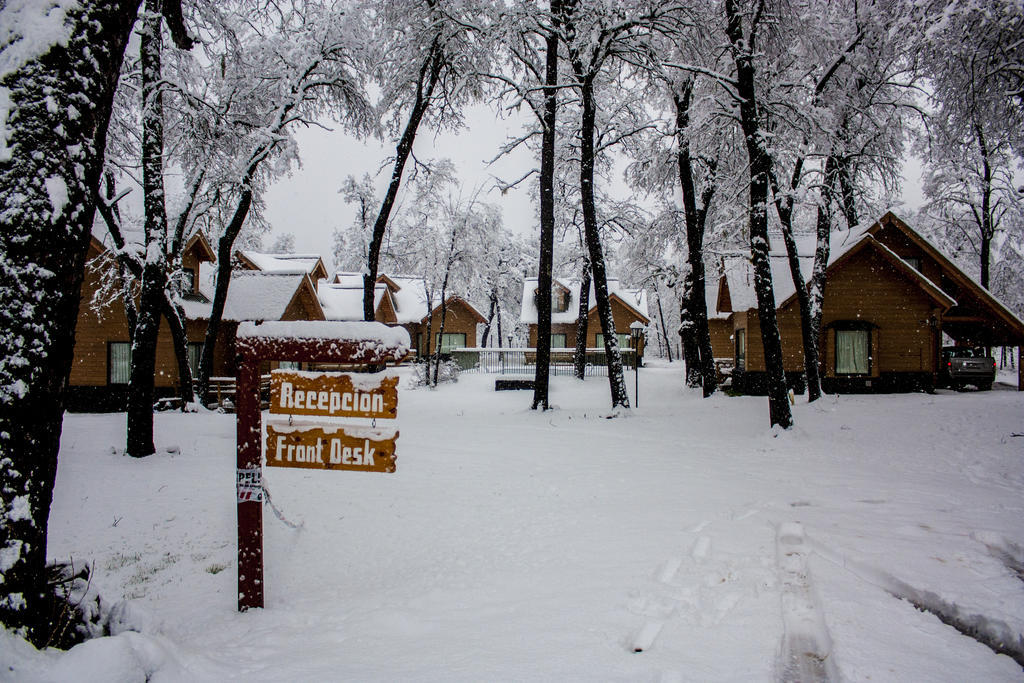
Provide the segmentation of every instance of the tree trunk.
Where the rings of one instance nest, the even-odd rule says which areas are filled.
[[[669,338],[660,295],[660,291],[656,286],[656,291],[655,289],[660,325],[661,335],[664,341],[665,346],[669,363],[673,361],[670,338]]]
[[[982,203],[979,222],[980,244],[980,284],[987,290],[990,284],[990,274],[991,244],[994,236],[995,228],[992,213],[993,173],[990,160],[990,154],[984,132],[980,124],[975,123],[975,131],[982,161],[982,182],[981,195]]]
[[[179,391],[182,402],[182,410],[185,411],[188,404],[195,402],[191,370],[188,357],[188,344],[185,313],[180,303],[167,301],[164,305],[163,313],[168,325],[174,349],[178,372]]]
[[[133,457],[144,457],[155,453],[153,438],[153,413],[156,352],[167,283],[167,217],[164,202],[163,163],[163,113],[161,81],[161,0],[146,0],[140,33],[140,56],[142,87],[142,179],[144,197],[144,211],[145,259],[142,272],[138,314],[132,346],[131,369],[128,392],[126,453]]]
[[[441,362],[441,347],[443,340],[443,336],[446,324],[447,306],[445,288],[443,285],[441,296],[441,319],[437,335],[437,341],[435,351],[435,363],[433,373],[433,386],[437,386],[439,378],[439,370]]]
[[[414,142],[420,123],[430,104],[430,98],[438,80],[443,62],[443,52],[440,42],[440,37],[436,36],[421,67],[416,85],[416,97],[405,128],[397,146],[391,179],[386,193],[375,221],[367,256],[367,268],[364,278],[363,314],[366,321],[375,321],[374,296],[381,248],[389,219],[400,187],[405,165],[412,151]]]
[[[814,341],[814,348],[817,355],[814,360],[815,368],[818,372],[818,388],[821,392],[820,375],[821,362],[820,355],[821,325],[822,320],[824,296],[827,282],[827,269],[830,256],[831,220],[830,206],[827,202],[827,197],[823,196],[818,207],[816,245],[811,277],[808,286],[808,291],[810,315],[810,334]]]
[[[736,69],[736,93],[740,101],[740,119],[748,154],[750,179],[748,216],[750,248],[754,272],[755,290],[767,379],[770,424],[788,429],[793,423],[789,402],[774,296],[770,264],[766,206],[768,195],[768,177],[771,170],[771,161],[761,136],[759,114],[757,104],[753,56],[755,49],[756,25],[752,28],[750,37],[743,37],[742,19],[734,0],[724,0],[727,19],[727,34],[730,40]]]
[[[780,220],[790,273],[794,286],[797,299],[801,326],[802,347],[804,362],[804,371],[807,387],[808,403],[817,400],[821,395],[819,367],[818,338],[813,325],[810,295],[800,265],[800,257],[793,232],[792,217],[794,200],[793,195],[799,185],[803,162],[802,157],[795,165],[788,195],[783,195],[773,172],[769,177],[776,208]],[[818,220],[822,221],[824,214],[819,206]]]
[[[531,409],[549,409],[549,387],[552,277],[555,223],[554,206],[555,154],[557,113],[558,59],[558,24],[562,9],[562,0],[550,0],[550,12],[555,26],[545,37],[546,58],[542,134],[540,180],[540,232],[537,304],[538,311],[534,392]]]
[[[257,164],[252,164],[249,168],[243,182],[241,195],[232,218],[218,242],[217,267],[214,296],[201,355],[198,382],[198,395],[200,402],[204,401],[209,389],[209,383],[213,368],[214,350],[222,319],[232,272],[231,256],[234,243],[248,214],[252,200],[252,192],[251,183],[256,171]]]
[[[581,380],[585,379],[586,367],[586,353],[589,321],[588,317],[590,305],[589,300],[589,291],[591,287],[591,273],[589,260],[585,260],[581,277],[579,292],[579,302],[576,329],[576,334],[574,358],[574,372],[576,377]]]
[[[578,68],[579,62],[574,59],[574,69],[580,83],[581,99],[581,142],[580,175],[581,199],[584,222],[584,230],[589,256],[595,292],[596,305],[603,335],[611,397],[612,408],[630,408],[629,399],[625,383],[623,367],[609,296],[603,251],[600,241],[594,194],[594,172],[595,158],[594,135],[596,123],[596,104],[594,100],[593,81]]]
[[[437,335],[437,339],[435,351],[435,364],[433,374],[433,386],[437,387],[441,360],[441,347],[446,323],[447,309],[447,288],[452,267],[454,264],[451,258],[451,254],[454,253],[457,235],[456,231],[452,230],[449,257],[441,287],[440,298],[441,315],[440,326]],[[430,316],[433,317],[431,309]]]
[[[487,319],[482,334],[482,342],[481,346],[486,347],[489,345],[489,337],[494,319],[497,301],[497,294],[493,289],[489,296],[489,309]]]
[[[124,52],[139,5],[139,0],[84,2],[64,19],[68,40],[54,44],[40,56],[25,55],[25,64],[10,63],[2,84],[9,100],[5,143],[0,158],[0,339],[4,361],[0,366],[0,480],[0,624],[26,636],[40,648],[50,639],[50,593],[45,572],[47,527],[57,463],[66,385],[70,373],[85,260],[95,211],[94,192],[99,183],[113,96]],[[49,106],[65,112],[74,107],[77,117],[64,117],[57,130]]]
[[[498,343],[497,345],[499,349],[502,348],[502,337],[503,333],[502,328],[502,322],[500,304],[500,298],[497,304],[497,310],[496,314],[497,320],[497,331]]]
[[[692,388],[702,387],[701,361],[696,332],[696,325],[693,319],[693,311],[695,307],[692,302],[694,288],[692,271],[688,271],[684,278],[683,289],[680,311],[680,323],[679,332],[685,366],[685,378],[686,386]]]
[[[842,202],[841,203],[844,216],[848,228],[852,228],[859,223],[859,219],[850,167],[851,161],[848,157],[842,156],[835,159],[837,170],[837,175]]]
[[[714,183],[708,183],[702,197],[702,205],[698,211],[696,204],[696,193],[687,131],[689,124],[689,110],[692,93],[692,81],[686,81],[680,93],[673,93],[676,109],[676,129],[678,144],[677,162],[683,198],[687,237],[689,273],[688,278],[689,292],[685,299],[688,310],[688,319],[693,331],[693,343],[697,356],[696,371],[706,399],[717,390],[717,380],[711,343],[707,309],[703,245],[706,217],[715,188]],[[688,383],[693,380],[687,361]]]

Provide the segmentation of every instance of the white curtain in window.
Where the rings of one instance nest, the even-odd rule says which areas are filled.
[[[619,348],[622,349],[632,348],[631,334],[620,334],[616,334]],[[596,347],[599,348],[603,348],[604,344],[604,335],[601,333],[597,333],[595,337]]]
[[[869,332],[865,330],[836,330],[836,372],[842,374],[868,374],[869,370]]]
[[[128,384],[130,379],[131,365],[131,344],[126,342],[116,342],[110,344],[110,357],[109,380],[110,384]]]
[[[551,339],[550,348],[566,348],[567,339],[565,333],[551,333]]]
[[[438,334],[435,338],[441,354],[449,353],[454,349],[461,348],[465,348],[466,344],[466,333],[445,333],[443,336]]]

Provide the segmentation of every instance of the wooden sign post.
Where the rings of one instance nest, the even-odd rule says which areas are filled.
[[[401,362],[409,352],[409,336],[403,328],[394,328],[378,323],[297,321],[289,322],[241,323],[236,334],[237,361],[236,380],[237,441],[236,481],[238,530],[238,611],[264,606],[262,522],[262,426],[259,389],[260,363],[269,360],[374,365]],[[311,466],[297,460],[299,453],[319,468],[321,459],[332,465],[322,469],[353,469],[365,471],[394,471],[394,440],[397,430],[390,436],[372,428],[338,434],[338,430],[321,430],[300,436],[289,428],[273,431],[275,450],[268,454],[274,461],[294,463],[285,466]],[[377,399],[372,391],[365,392],[356,387],[358,379],[349,379],[351,386],[313,387],[297,381],[290,382],[290,395],[286,396],[282,378],[277,401],[288,400],[289,410],[307,411],[298,414],[320,415],[321,405],[326,406],[327,415],[337,403],[335,413],[361,411],[364,405],[371,410],[388,411],[387,390]],[[391,418],[397,407],[397,381],[392,388],[395,392]]]

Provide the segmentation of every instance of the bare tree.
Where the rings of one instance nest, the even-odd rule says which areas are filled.
[[[269,172],[265,162],[290,150],[289,130],[297,124],[311,124],[319,115],[343,116],[348,124],[357,129],[364,127],[370,115],[361,84],[360,45],[352,43],[352,36],[361,34],[352,24],[360,20],[358,13],[350,13],[332,5],[323,7],[312,3],[308,7],[275,16],[275,24],[266,35],[255,33],[248,37],[254,42],[249,57],[239,68],[251,61],[262,65],[279,63],[280,71],[274,77],[261,73],[257,82],[272,87],[241,127],[249,131],[233,165],[234,179],[226,193],[232,197],[233,208],[218,241],[216,284],[198,375],[199,395],[206,395],[213,366],[213,356],[231,278],[233,249]],[[288,52],[289,59],[282,62],[277,57]]]
[[[671,4],[648,7],[644,5],[611,8],[602,6],[583,7],[575,0],[568,0],[561,5],[561,29],[575,81],[572,85],[579,92],[580,104],[580,189],[584,228],[598,316],[601,325],[607,362],[612,408],[629,408],[629,402],[608,291],[605,257],[601,243],[594,189],[595,166],[598,152],[595,142],[597,127],[597,86],[603,71],[625,55],[643,52],[643,42],[651,34],[672,25],[678,8]]]
[[[486,53],[470,35],[476,35],[482,7],[473,2],[440,3],[434,0],[421,3],[394,1],[381,3],[377,13],[378,29],[382,38],[384,59],[377,70],[385,95],[383,110],[391,114],[390,128],[397,130],[405,111],[404,125],[396,146],[390,180],[375,220],[368,247],[364,277],[364,320],[374,321],[374,290],[383,240],[420,125],[426,119],[434,128],[458,125],[461,119],[461,108],[464,103],[479,96],[480,73],[485,71]]]

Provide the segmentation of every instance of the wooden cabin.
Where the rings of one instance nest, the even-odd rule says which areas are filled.
[[[575,348],[577,320],[579,312],[579,294],[580,284],[578,280],[555,278],[552,283],[552,329],[551,348]],[[633,323],[638,321],[646,327],[649,323],[646,292],[642,288],[634,289],[624,288],[618,279],[608,279],[608,286],[613,318],[620,348],[631,348],[630,328]],[[538,291],[537,278],[524,278],[520,321],[528,325],[528,345],[535,349],[537,341],[537,301]],[[586,348],[604,348],[604,342],[592,284],[590,287]]]
[[[76,332],[73,362],[69,380],[66,405],[69,410],[88,411],[123,410],[127,403],[127,389],[130,376],[131,343],[123,305],[118,297],[99,308],[93,303],[103,281],[111,276],[116,266],[103,244],[93,236],[90,243]],[[240,271],[233,275],[214,355],[214,376],[234,375],[234,334],[239,322],[246,320],[324,320],[314,286],[308,274],[274,274]],[[183,252],[183,306],[185,310],[189,361],[194,372],[197,368],[207,328],[212,293],[201,288],[200,264],[214,262],[215,254],[205,238],[199,233],[189,240]],[[158,397],[177,395],[178,381],[177,364],[167,323],[162,321],[157,342],[155,388]]]
[[[992,346],[1024,346],[1024,323],[955,265],[941,251],[892,213],[887,213],[868,228],[833,234],[819,345],[823,390],[841,393],[929,390],[935,387],[944,333],[958,344]],[[733,389],[759,395],[767,391],[764,357],[751,266],[746,258],[734,258],[727,264],[714,305],[717,315],[725,314],[732,330],[728,342],[713,334],[714,356],[731,355],[734,361]],[[775,297],[787,382],[797,391],[803,392],[803,358],[799,309],[785,254],[773,253],[771,259]],[[809,274],[814,245],[799,249],[803,271]]]
[[[444,335],[439,338],[442,310],[440,302],[428,310],[426,290],[422,278],[381,274],[377,279],[374,296],[375,319],[388,325],[401,326],[407,330],[418,358],[430,355],[439,344],[442,354],[454,349],[477,347],[477,326],[486,323],[486,319],[475,306],[460,296],[447,297]],[[320,300],[328,320],[363,320],[363,277],[361,273],[338,272],[330,283],[321,283],[319,290]],[[428,324],[432,338],[428,339]]]

